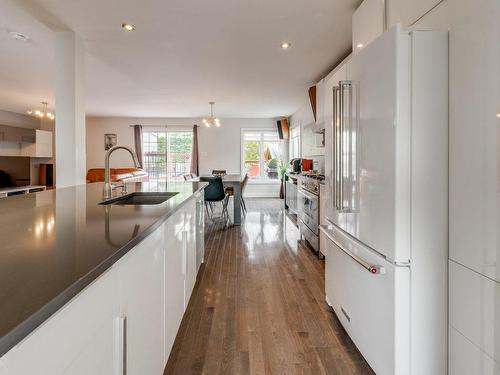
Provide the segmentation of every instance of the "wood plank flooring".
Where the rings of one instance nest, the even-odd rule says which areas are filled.
[[[206,235],[205,263],[202,267],[168,362],[164,374],[374,374],[371,370],[341,326],[331,309],[324,301],[324,265],[309,248],[299,242],[298,230],[282,212],[282,200],[264,199],[247,200],[248,213],[241,226],[225,227],[221,220],[207,222]]]

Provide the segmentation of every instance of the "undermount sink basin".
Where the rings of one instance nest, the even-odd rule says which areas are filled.
[[[98,203],[101,205],[155,205],[163,203],[177,194],[177,192],[136,192],[114,198]]]

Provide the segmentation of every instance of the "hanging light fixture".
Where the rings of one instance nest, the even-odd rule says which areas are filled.
[[[202,120],[203,124],[207,127],[215,126],[216,127],[220,127],[220,120],[216,117],[214,117],[214,112],[213,107],[215,103],[216,102],[210,101],[212,102],[209,102],[211,110],[210,111],[210,116],[211,117],[205,118]]]
[[[45,117],[54,120],[55,116],[53,112],[48,111],[48,102],[44,101],[42,103],[41,101],[42,107],[42,109],[31,109],[27,111],[28,114],[36,117],[43,118]]]

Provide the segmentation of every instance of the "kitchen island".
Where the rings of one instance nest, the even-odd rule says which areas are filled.
[[[129,184],[129,193],[170,192],[168,200],[159,204],[137,205],[119,205],[101,204],[103,183],[83,185],[6,198],[0,202],[0,374],[158,374],[162,373],[196,279],[196,275],[203,256],[203,189],[206,183],[192,182],[168,183],[140,182]]]

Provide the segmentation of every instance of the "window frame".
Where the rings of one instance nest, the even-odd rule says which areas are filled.
[[[265,178],[263,174],[265,169],[265,163],[263,157],[264,150],[263,146],[266,141],[264,137],[264,133],[272,133],[276,134],[277,138],[278,146],[280,142],[278,130],[273,128],[241,128],[240,133],[240,174],[242,174],[245,169],[245,148],[244,150],[245,139],[244,137],[245,133],[260,133],[259,146],[259,172],[260,174],[258,178],[252,178],[248,181],[265,181],[270,183],[279,182],[279,179]]]
[[[145,167],[146,163],[146,157],[153,157],[162,155],[161,153],[155,152],[146,152],[145,142],[144,140],[145,138],[144,133],[165,133],[165,169],[164,171],[165,181],[176,181],[171,174],[168,167],[172,164],[172,159],[170,154],[171,142],[169,142],[169,134],[176,133],[186,133],[191,135],[191,148],[190,153],[192,157],[193,138],[192,140],[193,132],[189,130],[178,128],[156,127],[152,127],[147,129],[143,129],[143,157],[144,169],[147,171]],[[157,177],[156,180],[160,180],[162,179]],[[189,171],[185,172],[188,173]]]

